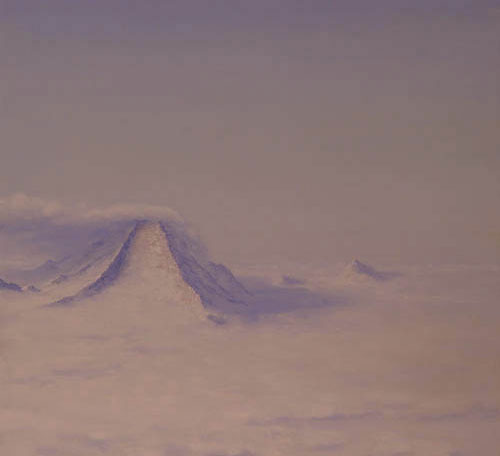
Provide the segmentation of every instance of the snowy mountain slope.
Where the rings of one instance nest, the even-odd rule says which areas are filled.
[[[34,285],[42,290],[53,289],[55,285],[59,285],[68,282],[90,282],[100,275],[123,243],[129,231],[131,222],[97,230],[86,245],[79,247],[57,260],[50,259],[36,268],[23,270],[9,270],[4,273],[8,279],[25,286]],[[80,283],[79,288],[83,287]]]
[[[24,270],[14,270],[6,271],[6,274],[9,279],[14,281],[23,285],[35,284],[39,284],[56,277],[61,272],[57,261],[50,259],[36,268]]]
[[[123,269],[132,243],[136,235],[139,228],[139,223],[133,229],[117,255],[104,272],[100,275],[98,279],[78,292],[77,294],[60,299],[54,304],[63,305],[67,305],[75,302],[80,299],[94,295],[113,283],[118,277],[120,273]]]
[[[118,250],[123,243],[127,236],[129,228],[123,230],[119,230],[115,232],[108,233],[97,240],[90,243],[84,250],[73,255],[69,255],[58,263],[60,269],[67,276],[73,277],[82,275],[93,267],[115,255]]]
[[[162,228],[168,241],[173,256],[181,272],[184,279],[196,292],[200,296],[205,307],[214,309],[224,312],[238,312],[238,308],[246,305],[251,296],[244,286],[240,283],[237,280],[226,266],[205,260],[202,255],[196,255],[196,250],[191,249],[189,243],[189,237],[185,236],[167,224],[161,224]]]
[[[57,300],[51,305],[67,306],[103,292],[116,283],[125,286],[137,281],[140,277],[141,284],[150,283],[151,288],[162,288],[173,297],[191,300],[194,293],[205,308],[218,312],[227,312],[234,313],[244,306],[251,295],[225,266],[205,260],[201,254],[196,255],[197,249],[190,242],[190,237],[183,232],[172,228],[166,223],[146,221],[138,221],[132,229],[123,245],[104,271],[93,281],[87,284],[77,292]],[[163,273],[156,277],[154,272],[159,268],[163,269]],[[59,282],[66,282],[66,278]]]

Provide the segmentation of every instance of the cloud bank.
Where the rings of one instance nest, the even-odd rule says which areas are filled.
[[[22,193],[17,193],[0,199],[0,223],[2,227],[9,226],[16,226],[20,227],[27,223],[31,224],[35,221],[44,221],[59,225],[107,222],[108,221],[121,221],[140,218],[163,220],[167,219],[171,220],[182,221],[181,216],[174,210],[164,206],[132,204],[118,204],[106,207],[97,208],[91,207],[84,203],[79,203],[73,206],[64,205],[57,201],[44,199],[27,195]]]
[[[0,199],[0,250],[2,254],[0,261],[0,269],[37,266],[41,261],[64,256],[73,250],[82,247],[92,240],[126,228],[133,220],[144,219],[168,221],[177,225],[194,237],[194,232],[176,211],[164,206],[132,204],[117,204],[106,207],[91,207],[84,203],[69,205],[56,201],[30,196],[20,192]]]

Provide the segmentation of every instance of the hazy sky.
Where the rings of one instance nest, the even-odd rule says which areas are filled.
[[[104,205],[124,202],[166,205],[180,212],[197,227],[216,257],[229,263],[269,261],[334,262],[356,257],[375,262],[460,262],[499,261],[500,198],[500,9],[498,1],[379,0],[305,1],[291,0],[213,1],[47,0],[0,0],[0,197],[19,192],[72,204]]]

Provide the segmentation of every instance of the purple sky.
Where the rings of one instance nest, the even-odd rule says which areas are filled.
[[[225,261],[341,261],[355,256],[381,262],[463,262],[498,261],[500,174],[499,134],[500,10],[495,1],[316,1],[311,5],[301,1],[35,1],[0,1],[0,138],[0,197],[19,192],[70,203],[84,201],[92,205],[126,202],[167,205],[176,209],[196,225],[212,250]]]

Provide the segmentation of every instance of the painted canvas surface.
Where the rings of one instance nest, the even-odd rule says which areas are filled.
[[[0,0],[0,456],[496,456],[500,455],[500,7],[495,0],[314,0],[185,0],[132,2],[128,0]]]

